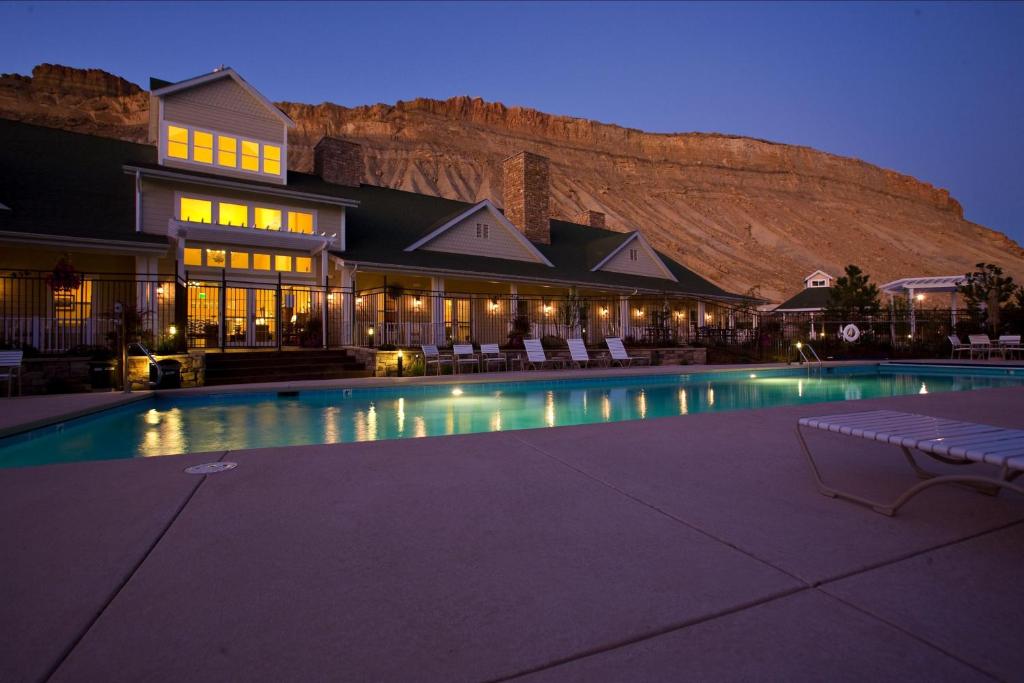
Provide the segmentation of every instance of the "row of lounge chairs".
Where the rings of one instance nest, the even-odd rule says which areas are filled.
[[[1003,335],[994,340],[983,334],[968,336],[968,343],[963,343],[957,335],[949,335],[948,339],[951,345],[951,358],[968,354],[970,359],[974,359],[976,355],[979,357],[990,358],[995,354],[1000,355],[1004,360],[1010,358],[1016,353],[1019,358],[1024,349],[1021,342],[1021,335]]]
[[[475,351],[472,344],[454,344],[451,354],[442,354],[436,345],[420,345],[424,356],[424,374],[429,374],[432,366],[436,368],[436,373],[441,374],[443,367],[450,366],[454,372],[463,372],[464,368],[486,371],[513,369],[513,362],[518,359],[521,369],[531,369],[570,366],[580,368],[595,365],[610,366],[616,364],[626,367],[636,363],[649,363],[649,357],[628,355],[621,338],[606,338],[609,356],[591,357],[583,339],[568,339],[569,360],[549,357],[539,339],[524,339],[525,357],[518,356],[511,358],[499,349],[498,344],[481,344],[479,352]]]

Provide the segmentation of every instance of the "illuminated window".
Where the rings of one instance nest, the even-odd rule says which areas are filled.
[[[289,211],[288,216],[288,228],[290,232],[308,234],[312,234],[313,230],[313,215],[309,213]]]
[[[295,257],[295,271],[299,273],[311,273],[312,259],[308,257]]]
[[[249,265],[249,254],[245,252],[231,252],[230,257],[230,264],[232,269],[248,269]]]
[[[184,262],[186,266],[202,266],[202,251],[198,248],[184,248]]]
[[[281,152],[280,147],[269,145],[263,145],[263,172],[275,175],[280,175],[281,169]]]
[[[282,210],[259,207],[255,208],[254,227],[261,229],[276,230],[280,230],[282,223]]]
[[[289,256],[275,255],[275,271],[292,271],[292,257]]]
[[[242,156],[242,169],[250,171],[259,171],[259,144],[248,140],[242,140],[241,144]]]
[[[233,168],[237,167],[237,142],[235,138],[226,136],[218,136],[218,155],[217,162],[219,165]]]
[[[167,156],[175,158],[188,159],[188,130],[177,126],[168,126],[167,131]]]
[[[224,250],[207,249],[206,252],[207,260],[206,264],[210,267],[224,268],[226,261],[226,255]]]
[[[218,206],[219,224],[226,225],[244,227],[248,227],[248,207],[244,205],[220,202]]]
[[[213,134],[200,131],[193,132],[193,160],[199,162],[209,164],[213,164]]]
[[[179,216],[180,220],[191,222],[208,223],[212,222],[212,201],[185,197],[181,197],[180,202],[180,209]]]
[[[270,270],[270,255],[255,253],[253,256],[253,268],[256,270]]]

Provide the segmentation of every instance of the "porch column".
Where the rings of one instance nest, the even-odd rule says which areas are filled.
[[[506,336],[505,341],[507,342],[512,332],[515,327],[518,316],[518,288],[516,283],[509,283],[509,301],[508,303],[509,309],[507,317],[507,328],[505,331]]]
[[[342,345],[353,345],[353,327],[355,315],[355,285],[354,268],[350,266],[341,266],[340,271],[341,275],[342,301],[339,339]]]
[[[915,301],[915,290],[912,288],[908,288],[908,308],[910,320],[910,331],[911,337],[916,336],[916,324]]]
[[[443,346],[446,341],[444,331],[444,297],[445,285],[444,278],[440,277],[431,277],[431,342],[438,346]]]
[[[953,333],[955,333],[955,327],[957,323],[957,292],[953,291],[950,295],[951,324],[953,328]]]
[[[697,321],[695,321],[696,326],[698,330],[703,327],[707,327],[706,314],[706,305],[704,301],[700,300],[697,305]]]
[[[619,335],[623,338],[630,336],[631,332],[630,315],[630,300],[628,296],[620,296],[619,301]]]

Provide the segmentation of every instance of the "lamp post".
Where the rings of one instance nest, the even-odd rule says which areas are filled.
[[[403,352],[400,348],[397,352],[397,376],[402,378],[403,374]]]

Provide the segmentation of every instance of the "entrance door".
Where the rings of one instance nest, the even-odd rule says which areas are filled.
[[[252,325],[248,311],[250,311],[248,289],[229,287],[225,293],[225,346],[244,346],[249,345],[249,335]]]
[[[445,330],[446,338],[449,343],[463,343],[471,341],[472,336],[471,329],[471,301],[467,298],[447,298],[445,302]]]
[[[253,334],[250,338],[252,346],[276,346],[277,328],[276,324],[277,302],[276,289],[253,289],[249,291],[250,309],[250,319],[252,323]]]

